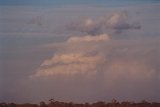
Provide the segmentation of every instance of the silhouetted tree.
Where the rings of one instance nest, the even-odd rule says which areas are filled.
[[[49,102],[48,106],[50,107],[54,107],[54,104],[55,100],[54,99],[50,99]]]
[[[7,104],[3,102],[4,103],[0,103],[0,107],[7,107]]]
[[[40,107],[48,107],[46,103],[43,101],[40,102]]]
[[[8,107],[16,107],[16,104],[12,103],[10,103],[9,102]]]
[[[86,107],[90,107],[90,104],[86,102],[84,105]]]
[[[122,102],[120,103],[115,100],[113,100],[109,103],[106,103],[101,101],[94,103],[88,104],[90,103],[78,104],[72,102],[68,102],[70,103],[56,101],[53,99],[48,100],[50,101],[48,105],[43,101],[42,102],[41,101],[39,105],[35,104],[25,103],[27,104],[23,104],[7,103],[9,104],[5,103],[0,103],[0,107],[160,107],[160,103],[154,102],[150,103],[144,100],[143,100],[140,102],[139,103],[131,102],[125,101],[127,102]]]

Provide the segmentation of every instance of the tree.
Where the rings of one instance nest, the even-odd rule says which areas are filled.
[[[40,107],[48,107],[44,101],[41,101],[40,103]]]

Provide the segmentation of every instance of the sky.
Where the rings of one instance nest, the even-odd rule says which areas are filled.
[[[52,98],[59,101],[76,102],[83,102],[110,101],[115,98],[119,101],[139,101],[143,100],[160,102],[160,95],[159,93],[160,89],[160,36],[160,4],[159,0],[121,0],[117,1],[103,0],[53,0],[11,0],[0,0],[0,101],[5,102],[28,103],[38,103],[41,101],[47,101]]]
[[[0,0],[0,5],[17,5],[15,6],[20,5],[30,6],[28,5],[36,6],[53,6],[68,5],[81,5],[79,4],[84,5],[103,5],[114,6],[129,5],[141,4],[148,3],[157,3],[160,1],[158,0],[122,0],[116,1],[118,0],[111,0],[113,1],[109,0]]]

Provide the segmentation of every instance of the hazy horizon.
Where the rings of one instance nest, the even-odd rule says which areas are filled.
[[[118,0],[120,1],[113,0],[112,2],[108,0],[58,0],[50,1],[52,0],[0,0],[0,102],[9,102],[24,103],[26,102],[37,103],[41,101],[47,101],[52,98],[61,101],[83,102],[110,101],[113,99],[120,101],[139,101],[143,100],[160,102],[160,65],[160,0]]]

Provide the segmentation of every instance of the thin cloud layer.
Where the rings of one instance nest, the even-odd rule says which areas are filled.
[[[115,13],[109,16],[110,17],[104,16],[100,17],[94,20],[92,18],[88,18],[84,20],[82,20],[78,22],[74,22],[67,26],[68,29],[70,30],[86,33],[90,35],[93,35],[102,34],[109,30],[113,30],[116,33],[120,33],[126,30],[133,29],[140,29],[141,27],[139,23],[135,23],[131,22],[133,23],[128,22],[128,17],[129,19],[127,12],[118,12],[120,13]]]
[[[94,37],[90,35],[89,35],[82,37],[72,37],[67,40],[68,43],[72,43],[76,42],[74,43],[79,42],[94,42],[105,41],[110,40],[110,38],[108,34],[102,34]]]

